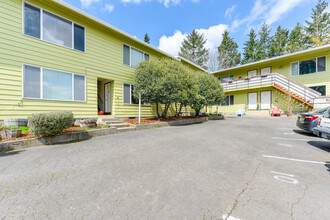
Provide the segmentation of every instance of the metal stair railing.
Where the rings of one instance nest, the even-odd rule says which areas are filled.
[[[251,77],[247,77],[243,79],[235,80],[221,83],[225,91],[232,90],[237,90],[247,88],[257,88],[276,85],[286,90],[290,93],[295,95],[303,99],[307,102],[311,101],[315,98],[322,96],[320,93],[314,90],[292,80],[284,76],[277,73],[272,73],[268,74]]]

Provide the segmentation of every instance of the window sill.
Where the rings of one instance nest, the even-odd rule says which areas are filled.
[[[139,106],[139,104],[133,104],[123,103],[123,105],[132,106]],[[152,104],[146,105],[148,104],[141,104],[141,106],[150,107],[151,105]]]
[[[85,101],[78,101],[62,100],[48,99],[34,98],[30,98],[24,97],[21,99],[25,100],[29,100],[42,101],[49,101],[62,102],[66,102],[81,103],[87,103],[86,99]]]

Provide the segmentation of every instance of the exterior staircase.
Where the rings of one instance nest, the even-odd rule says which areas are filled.
[[[113,117],[115,116],[107,115],[100,115],[98,118],[98,122],[96,123],[100,124],[107,125],[114,128],[118,128],[116,129],[121,132],[132,130],[134,130],[136,129],[135,125],[129,124],[130,123],[125,123],[117,118]]]
[[[268,74],[260,75],[252,77],[247,77],[243,79],[229,81],[220,84],[223,86],[225,92],[242,90],[255,88],[272,87],[288,95],[301,102],[302,102],[302,105],[306,105],[314,108],[314,99],[319,99],[322,94],[306,86],[277,73]]]
[[[284,93],[285,94],[289,95],[293,98],[313,108],[314,106],[314,104],[309,101],[308,101],[303,98],[299,96],[294,93],[290,92],[287,90],[281,87],[275,83],[275,84],[272,86],[276,89]]]

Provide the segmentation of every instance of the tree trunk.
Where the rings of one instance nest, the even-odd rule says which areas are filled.
[[[167,114],[170,104],[165,104],[165,106],[164,110],[162,114],[162,118],[166,118],[167,116]]]
[[[180,102],[179,114],[178,112],[179,115],[182,114],[182,108],[183,106]]]
[[[158,103],[159,104],[157,101],[156,105],[157,117],[160,118],[159,109]]]
[[[195,116],[199,116],[200,109],[197,110],[196,108],[195,112]]]
[[[175,115],[178,116],[179,115],[177,105],[177,103],[175,103],[175,111],[176,111]]]

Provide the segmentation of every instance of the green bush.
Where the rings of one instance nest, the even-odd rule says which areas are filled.
[[[72,112],[66,111],[57,111],[59,112],[41,113],[35,113],[28,117],[28,122],[30,130],[31,133],[37,136],[49,137],[50,136],[55,136],[59,134],[65,129],[71,127],[74,121],[74,117]]]

